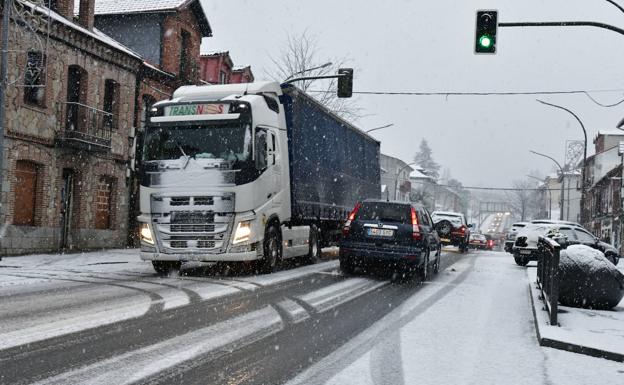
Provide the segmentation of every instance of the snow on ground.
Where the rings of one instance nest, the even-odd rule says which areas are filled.
[[[508,253],[484,252],[463,259],[444,271],[391,313],[292,380],[288,385],[305,384],[352,384],[396,385],[421,383],[434,384],[568,384],[621,383],[624,378],[622,363],[542,347],[538,345],[528,290],[528,279],[524,268],[516,266]]]
[[[542,310],[543,304],[538,298],[539,291],[533,282],[536,282],[537,268],[527,268],[528,279],[531,283],[531,292],[533,296],[539,329],[541,337],[553,340],[624,355],[624,299],[613,310],[594,310],[559,306],[558,321],[560,326],[550,326],[547,312]]]

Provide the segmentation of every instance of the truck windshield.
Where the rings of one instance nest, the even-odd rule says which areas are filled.
[[[178,159],[183,156],[187,156],[197,159],[222,159],[226,161],[237,162],[250,161],[252,153],[252,133],[251,124],[238,122],[232,123],[215,123],[185,126],[152,127],[147,129],[143,157],[143,161],[165,160]]]

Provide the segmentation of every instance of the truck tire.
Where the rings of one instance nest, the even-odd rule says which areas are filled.
[[[525,258],[517,256],[514,256],[515,263],[519,266],[523,266],[523,267],[527,265],[529,261]]]
[[[152,264],[155,271],[160,275],[168,275],[174,270],[179,270],[181,266],[181,262],[177,261],[152,261]]]
[[[281,259],[281,243],[278,231],[275,226],[272,226],[267,229],[264,242],[263,257],[259,262],[259,272],[263,274],[271,274]]]
[[[309,246],[309,253],[305,258],[305,262],[309,264],[315,264],[319,262],[321,257],[321,248],[320,233],[316,225],[310,225]]]

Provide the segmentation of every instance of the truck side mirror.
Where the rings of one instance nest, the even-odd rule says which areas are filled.
[[[264,130],[256,130],[255,153],[255,160],[256,168],[259,172],[267,168],[267,132]]]
[[[353,68],[342,68],[338,70],[338,75],[342,75],[338,79],[337,96],[340,98],[349,98],[352,96],[353,80]]]

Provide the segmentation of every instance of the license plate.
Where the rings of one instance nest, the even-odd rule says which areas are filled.
[[[531,254],[531,250],[520,250],[520,254],[526,255],[530,255]]]
[[[368,235],[375,236],[388,237],[392,237],[394,234],[394,230],[383,229],[373,228],[369,228],[368,231]]]
[[[445,242],[450,242],[450,239],[446,238],[441,238],[440,241]]]

